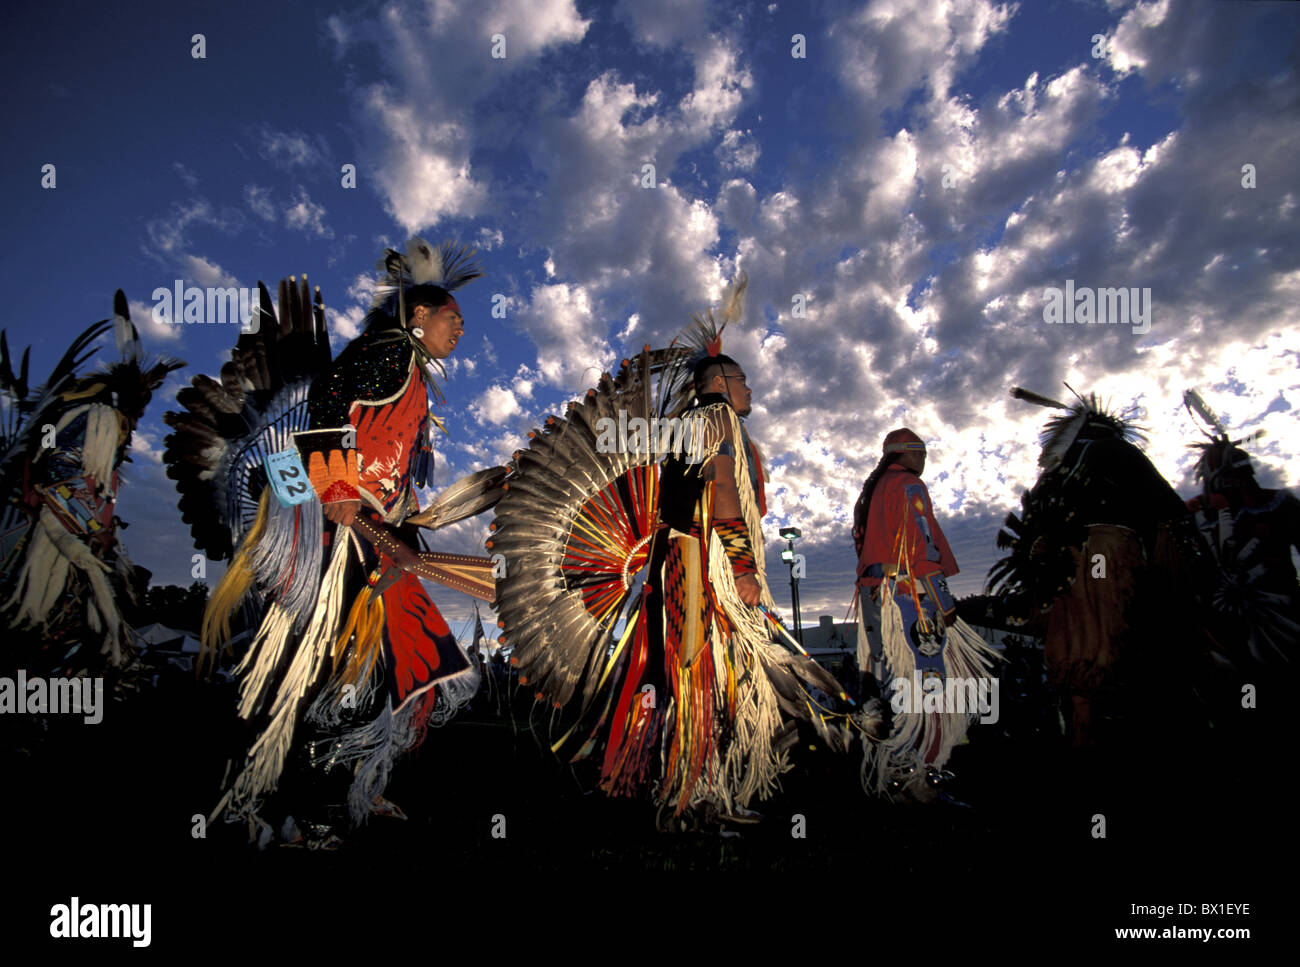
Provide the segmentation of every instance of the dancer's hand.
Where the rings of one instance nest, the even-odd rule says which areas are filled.
[[[350,527],[361,508],[361,500],[349,500],[325,503],[322,505],[324,515],[328,521]]]
[[[741,599],[746,605],[753,606],[759,605],[761,600],[761,590],[755,576],[750,573],[736,577],[735,582],[737,591]]]

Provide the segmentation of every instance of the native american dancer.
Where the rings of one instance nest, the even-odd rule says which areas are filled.
[[[913,431],[902,427],[885,436],[882,457],[865,482],[855,507],[853,534],[858,555],[858,663],[868,681],[877,676],[891,703],[895,728],[887,741],[868,747],[862,770],[863,787],[869,794],[892,798],[896,791],[915,801],[930,802],[939,796],[935,787],[952,752],[980,711],[979,699],[992,699],[993,662],[1000,657],[957,614],[956,603],[945,581],[959,569],[933,511],[928,490],[920,478],[926,463],[926,445]]]
[[[181,433],[168,439],[169,451],[193,510],[223,504],[235,554],[204,615],[204,648],[213,648],[229,637],[230,614],[256,585],[263,613],[258,633],[238,669],[242,675],[240,716],[258,720],[263,728],[213,817],[230,806],[230,820],[247,819],[259,839],[267,829],[254,818],[263,798],[276,788],[303,718],[315,732],[306,752],[313,765],[354,767],[347,805],[354,824],[371,814],[402,815],[382,794],[395,757],[418,744],[428,724],[444,721],[478,689],[477,665],[470,663],[418,580],[421,575],[491,600],[489,560],[417,551],[417,523],[434,529],[492,506],[504,470],[473,474],[420,514],[415,491],[432,477],[432,427],[442,422],[429,412],[428,393],[442,401],[431,371],[453,352],[464,328],[452,290],[481,275],[467,248],[412,239],[405,256],[390,250],[365,330],[331,364],[322,303],[309,308],[306,285],[281,284],[281,314],[277,322],[264,289],[260,331],[242,336],[220,382],[197,378],[187,399],[192,414],[168,416]],[[195,520],[195,542],[221,548],[221,535]]]
[[[878,706],[856,717],[827,707],[843,690],[815,661],[771,640],[774,605],[765,582],[763,531],[765,468],[741,421],[750,411],[751,392],[741,366],[719,353],[721,329],[710,312],[691,328],[693,345],[642,353],[570,407],[566,420],[552,418],[515,457],[488,548],[506,555],[508,576],[498,582],[499,616],[522,680],[556,708],[578,713],[552,750],[587,736],[570,761],[583,760],[603,744],[599,783],[609,795],[639,795],[652,785],[662,827],[676,829],[698,822],[754,821],[747,804],[773,794],[778,776],[790,768],[789,747],[796,739],[796,720],[809,722],[830,747],[847,752],[856,736],[880,727]],[[739,317],[743,276],[727,297],[722,326]]]
[[[1011,391],[1015,398],[1065,411],[1049,421],[1043,434],[1039,481],[1022,498],[1022,514],[1009,514],[996,543],[1011,552],[990,570],[989,585],[1007,602],[1009,612],[1046,624],[1045,655],[1049,684],[1070,695],[1070,740],[1075,747],[1092,746],[1092,706],[1097,696],[1123,686],[1163,683],[1151,701],[1131,703],[1154,709],[1156,700],[1183,694],[1174,681],[1198,666],[1208,643],[1198,621],[1200,610],[1195,594],[1201,572],[1199,555],[1184,504],[1135,443],[1144,438],[1138,427],[1120,416],[1106,411],[1093,394],[1070,406],[1017,387]]]
[[[1228,431],[1193,389],[1184,393],[1185,406],[1208,426],[1207,441],[1191,445],[1201,452],[1194,473],[1202,485],[1202,493],[1186,502],[1215,567],[1214,587],[1210,597],[1213,635],[1238,666],[1275,667],[1294,660],[1300,640],[1300,587],[1291,555],[1292,547],[1300,551],[1300,500],[1288,490],[1265,490],[1258,485],[1250,456],[1239,447],[1245,440],[1230,440]]]
[[[7,627],[24,632],[7,643],[4,667],[23,667],[34,675],[72,667],[87,673],[125,666],[132,652],[130,634],[119,604],[136,600],[144,585],[121,543],[114,510],[134,429],[150,400],[169,372],[185,364],[169,358],[142,364],[142,348],[121,289],[114,294],[114,322],[102,321],[84,331],[64,354],[43,387],[28,390],[28,349],[15,375],[4,336],[0,334],[0,397],[4,405],[0,462],[0,489],[4,502],[0,519],[0,607]],[[76,370],[92,353],[85,350],[112,325],[121,360],[94,374],[78,378]],[[65,657],[75,643],[81,646],[75,659]]]

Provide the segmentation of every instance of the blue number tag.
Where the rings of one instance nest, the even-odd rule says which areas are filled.
[[[265,462],[267,475],[276,497],[282,506],[291,506],[314,499],[316,495],[295,448],[269,455]]]

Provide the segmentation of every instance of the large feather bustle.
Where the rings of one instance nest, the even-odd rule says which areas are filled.
[[[285,449],[293,432],[307,427],[307,393],[312,379],[329,366],[331,359],[324,304],[318,287],[312,292],[306,276],[282,279],[277,288],[278,311],[265,284],[259,283],[258,331],[241,333],[218,380],[199,374],[176,397],[183,411],[164,413],[164,420],[175,431],[164,439],[167,475],[177,481],[183,520],[190,525],[195,545],[216,560],[227,558],[255,518],[265,477],[261,468],[267,454]]]
[[[583,505],[595,499],[606,513],[624,498],[619,483],[631,468],[647,463],[648,456],[599,447],[599,423],[603,419],[617,420],[620,408],[630,417],[651,417],[651,371],[667,357],[646,351],[635,360],[625,360],[616,377],[604,374],[596,387],[568,407],[565,419],[551,417],[530,434],[530,448],[515,455],[494,520],[487,550],[505,555],[507,576],[497,582],[497,610],[522,681],[556,707],[576,701],[579,718],[590,709],[607,655],[606,645],[622,605],[604,622],[584,608],[582,593],[603,578],[566,577],[562,567],[575,539],[584,547],[584,529],[593,523],[575,525]]]

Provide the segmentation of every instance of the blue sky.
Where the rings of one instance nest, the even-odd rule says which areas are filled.
[[[1179,400],[1194,385],[1233,427],[1267,431],[1254,453],[1267,485],[1297,485],[1300,240],[1300,7],[1288,4],[1037,2],[703,4],[668,1],[489,0],[352,5],[138,3],[119,11],[81,2],[6,12],[0,34],[9,162],[0,174],[8,239],[0,273],[11,302],[4,321],[11,347],[33,344],[34,371],[42,376],[77,331],[110,314],[113,289],[126,290],[148,350],[187,359],[145,414],[120,507],[130,553],[162,583],[188,583],[192,548],[159,459],[176,390],[196,372],[215,373],[235,334],[222,326],[161,328],[147,320],[152,291],[175,284],[248,286],[304,271],[324,292],[338,349],[358,327],[379,253],[416,233],[477,243],[487,275],[462,291],[468,333],[453,358],[438,483],[508,458],[534,425],[643,343],[665,343],[742,268],[751,280],[745,323],[725,345],[748,369],[757,407],[749,423],[772,463],[770,536],[787,523],[803,528],[805,622],[848,608],[853,564],[847,517],[886,431],[906,422],[931,443],[927,480],[962,569],[956,590],[976,591],[994,558],[998,523],[1033,478],[1043,411],[1007,399],[1014,383],[1060,397],[1063,382],[1146,410],[1152,462],[1189,496],[1193,427]],[[1152,328],[1047,326],[1042,292],[1069,279],[1081,286],[1151,288]],[[451,528],[438,546],[472,552],[486,533],[486,517]],[[449,591],[437,596],[450,620],[468,614],[468,599]],[[789,598],[780,566],[769,574],[778,602]],[[507,296],[507,319],[490,318],[493,295]],[[656,164],[656,188],[639,187],[645,162]],[[341,186],[342,165],[357,165],[357,187]],[[40,187],[44,164],[56,165],[56,188]],[[1256,188],[1242,187],[1242,165],[1255,165]],[[490,56],[496,33],[506,36],[505,58]],[[205,58],[192,57],[192,35],[204,34]],[[806,57],[792,57],[793,34],[803,34]],[[794,295],[806,297],[807,316],[791,315]]]

